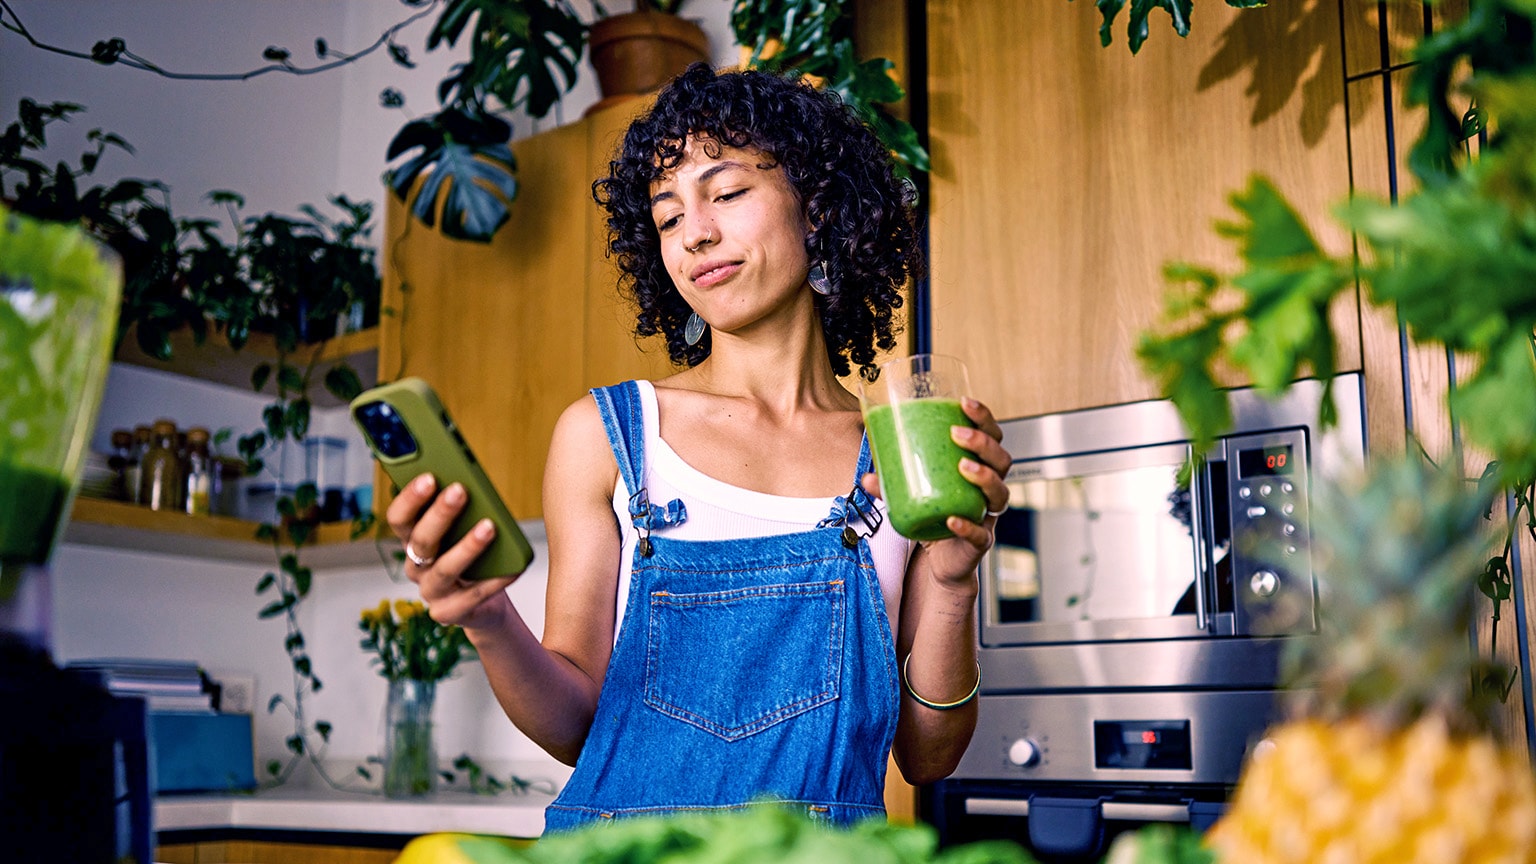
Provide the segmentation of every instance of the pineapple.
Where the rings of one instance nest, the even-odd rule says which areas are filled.
[[[1362,488],[1324,491],[1313,515],[1315,560],[1323,587],[1320,634],[1294,642],[1285,663],[1292,719],[1272,731],[1247,764],[1228,811],[1206,836],[1222,864],[1459,864],[1536,864],[1536,778],[1524,754],[1499,744],[1491,697],[1475,695],[1473,684],[1491,671],[1469,640],[1478,574],[1490,547],[1484,517],[1489,499],[1466,482],[1411,459],[1377,464]]]

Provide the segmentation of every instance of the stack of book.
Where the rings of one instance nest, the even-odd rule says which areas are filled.
[[[114,696],[133,696],[145,699],[147,709],[152,712],[214,713],[213,695],[205,688],[204,677],[196,663],[182,661],[131,659],[92,659],[69,662],[65,668],[94,678]]]

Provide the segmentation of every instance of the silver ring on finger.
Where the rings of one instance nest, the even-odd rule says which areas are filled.
[[[423,568],[430,566],[435,560],[435,556],[422,557],[414,552],[408,540],[403,548],[406,556],[409,561],[418,567]]]
[[[1007,504],[1004,504],[1003,507],[996,511],[989,509],[985,509],[985,516],[996,518],[1006,513],[1009,508]]]

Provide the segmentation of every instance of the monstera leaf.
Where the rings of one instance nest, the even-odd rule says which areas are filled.
[[[447,109],[431,118],[411,122],[401,129],[389,146],[388,157],[391,161],[417,148],[421,151],[392,170],[389,175],[390,188],[401,201],[409,201],[412,188],[421,179],[411,207],[414,215],[429,227],[437,225],[439,198],[441,202],[442,232],[451,237],[485,243],[509,219],[509,206],[517,191],[515,158],[507,143],[512,128],[502,120],[485,115],[473,116],[457,109]]]
[[[1132,0],[1127,23],[1127,36],[1132,54],[1137,53],[1149,35],[1148,17],[1152,10],[1161,9],[1167,12],[1175,30],[1180,37],[1186,37],[1189,31],[1193,0]],[[1100,30],[1101,44],[1106,47],[1112,43],[1112,29],[1114,21],[1126,4],[1126,0],[1095,0],[1103,20]],[[1255,8],[1267,5],[1267,0],[1225,0],[1228,6],[1236,8]]]
[[[469,40],[470,60],[444,81],[440,95],[445,102],[485,104],[486,96],[493,96],[509,107],[522,105],[532,117],[543,118],[566,91],[575,85],[588,31],[567,0],[448,0],[442,15],[428,38],[428,50],[443,42],[453,47],[472,19],[474,23]]]

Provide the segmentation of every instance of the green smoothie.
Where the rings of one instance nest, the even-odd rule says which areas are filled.
[[[0,461],[0,565],[46,564],[55,539],[55,531],[61,523],[62,510],[71,490],[70,484],[56,474]]]
[[[951,514],[980,522],[985,514],[986,503],[983,491],[960,474],[958,466],[962,458],[976,458],[952,440],[951,426],[975,426],[964,413],[958,400],[927,398],[902,403],[867,407],[864,419],[890,520],[897,532],[913,540],[935,540],[953,536],[944,523]]]
[[[67,513],[71,494],[88,444],[111,358],[122,279],[116,260],[77,226],[34,220],[0,208],[0,383],[0,566],[6,571],[46,563]]]

